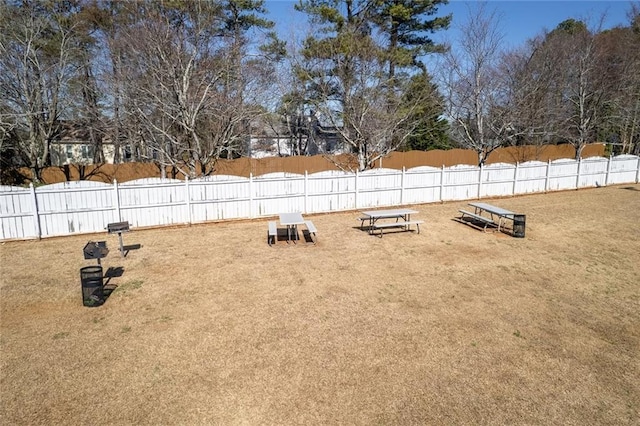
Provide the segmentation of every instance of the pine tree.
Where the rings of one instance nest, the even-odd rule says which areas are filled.
[[[296,6],[297,10],[307,13],[317,28],[314,34],[306,39],[302,51],[303,61],[296,74],[305,85],[309,102],[324,120],[330,122],[340,133],[345,144],[356,157],[360,171],[369,168],[380,158],[404,145],[421,123],[423,116],[417,112],[427,100],[424,95],[433,95],[430,91],[422,90],[407,96],[413,84],[411,79],[417,68],[421,68],[419,57],[424,53],[437,49],[429,39],[420,33],[429,28],[434,30],[447,27],[450,17],[427,21],[422,17],[436,11],[435,5],[442,2],[420,2],[416,8],[410,2],[370,0],[303,0]],[[400,76],[397,71],[401,68],[408,70]]]

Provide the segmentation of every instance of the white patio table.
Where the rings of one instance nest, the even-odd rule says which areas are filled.
[[[292,241],[295,243],[298,238],[299,239],[297,226],[305,223],[305,220],[300,212],[293,212],[291,213],[280,213],[279,218],[280,224],[287,227],[287,241],[288,243]]]

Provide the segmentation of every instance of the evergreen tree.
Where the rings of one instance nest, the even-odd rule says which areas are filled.
[[[447,122],[442,116],[444,109],[443,105],[444,101],[442,97],[438,92],[438,88],[431,80],[429,75],[425,72],[413,76],[411,81],[411,85],[406,95],[406,102],[410,104],[415,96],[419,94],[420,99],[426,100],[418,105],[413,114],[414,120],[417,124],[407,140],[404,148],[408,150],[419,150],[426,151],[436,149],[442,149],[444,150],[452,148],[451,142],[448,136],[449,127]]]
[[[444,45],[436,44],[429,35],[439,30],[444,30],[448,28],[452,18],[452,14],[442,17],[428,18],[437,14],[439,4],[447,4],[449,0],[381,0],[377,6],[373,19],[381,33],[387,38],[386,50],[390,77],[395,77],[397,67],[418,67],[424,69],[424,65],[419,59],[425,55],[431,53],[440,53],[444,51]]]
[[[308,101],[324,120],[329,122],[339,131],[346,146],[356,156],[359,169],[363,170],[371,167],[380,158],[404,145],[421,123],[423,116],[417,112],[428,99],[424,98],[431,91],[421,90],[407,96],[412,87],[411,72],[397,74],[398,67],[410,69],[418,65],[417,59],[420,53],[429,50],[429,42],[419,34],[429,25],[419,15],[436,11],[427,7],[427,2],[420,2],[422,8],[413,8],[409,2],[387,2],[376,0],[309,0],[300,2],[295,8],[308,14],[311,22],[317,26],[316,32],[305,40],[302,52],[303,62],[297,69],[297,76],[306,86]],[[448,19],[431,24],[436,28],[444,27]],[[384,39],[392,40],[388,44],[382,43]],[[418,45],[424,41],[426,46]]]

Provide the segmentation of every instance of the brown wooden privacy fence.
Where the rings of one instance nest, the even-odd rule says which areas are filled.
[[[235,160],[221,160],[217,163],[215,174],[249,177],[278,172],[297,173],[314,173],[338,169],[334,162],[320,155],[314,156],[272,157],[260,159],[242,158]],[[82,166],[54,167],[46,169],[43,173],[43,181],[48,184],[74,180],[88,180],[109,183],[114,181],[123,182],[144,178],[161,176],[161,170],[157,165],[150,163],[126,163],[117,165],[111,164]],[[423,166],[436,167],[462,165],[477,165],[477,154],[472,150],[453,149],[445,150],[394,152],[377,162],[375,167],[400,170]],[[490,154],[486,164],[505,163],[515,164],[530,161],[553,161],[559,159],[575,157],[575,149],[570,145],[550,145],[548,146],[530,146],[499,148]],[[604,144],[590,144],[583,149],[582,158],[604,156]],[[167,178],[185,179],[180,173],[172,174],[172,170],[167,168]],[[22,170],[23,175],[29,175],[29,170]],[[347,161],[343,155],[342,162]]]
[[[227,175],[217,175],[190,180],[147,178],[124,182],[69,181],[36,187],[0,186],[0,240],[48,237],[84,233],[105,232],[106,224],[127,221],[133,228],[198,223],[225,220],[272,217],[283,212],[323,213],[447,201],[466,200],[640,182],[640,156],[622,155],[609,158],[593,157],[579,160],[563,159],[545,162],[531,161],[516,164],[496,163],[484,166],[460,165],[445,167],[422,166],[406,169],[380,168],[354,173],[333,170],[300,174],[280,172],[248,177]]]

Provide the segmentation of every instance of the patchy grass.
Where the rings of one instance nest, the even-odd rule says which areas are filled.
[[[485,233],[452,220],[465,202],[413,206],[425,222],[420,233],[393,233],[377,239],[357,229],[358,212],[312,216],[319,231],[318,244],[266,244],[267,219],[148,230],[131,229],[126,242],[142,245],[125,258],[115,255],[102,259],[105,267],[123,268],[109,283],[114,289],[102,307],[82,307],[79,269],[87,264],[80,253],[87,240],[102,238],[116,248],[117,237],[102,234],[0,244],[0,416],[5,424],[563,424],[631,425],[640,424],[640,185],[624,186],[496,199],[488,202],[528,215],[524,240],[499,233]]]
[[[55,334],[54,333],[53,338],[54,340],[63,339],[69,336],[70,333],[68,332],[59,332]]]
[[[144,282],[141,280],[131,280],[119,285],[115,288],[114,293],[125,293],[128,291],[135,290],[141,288]]]

